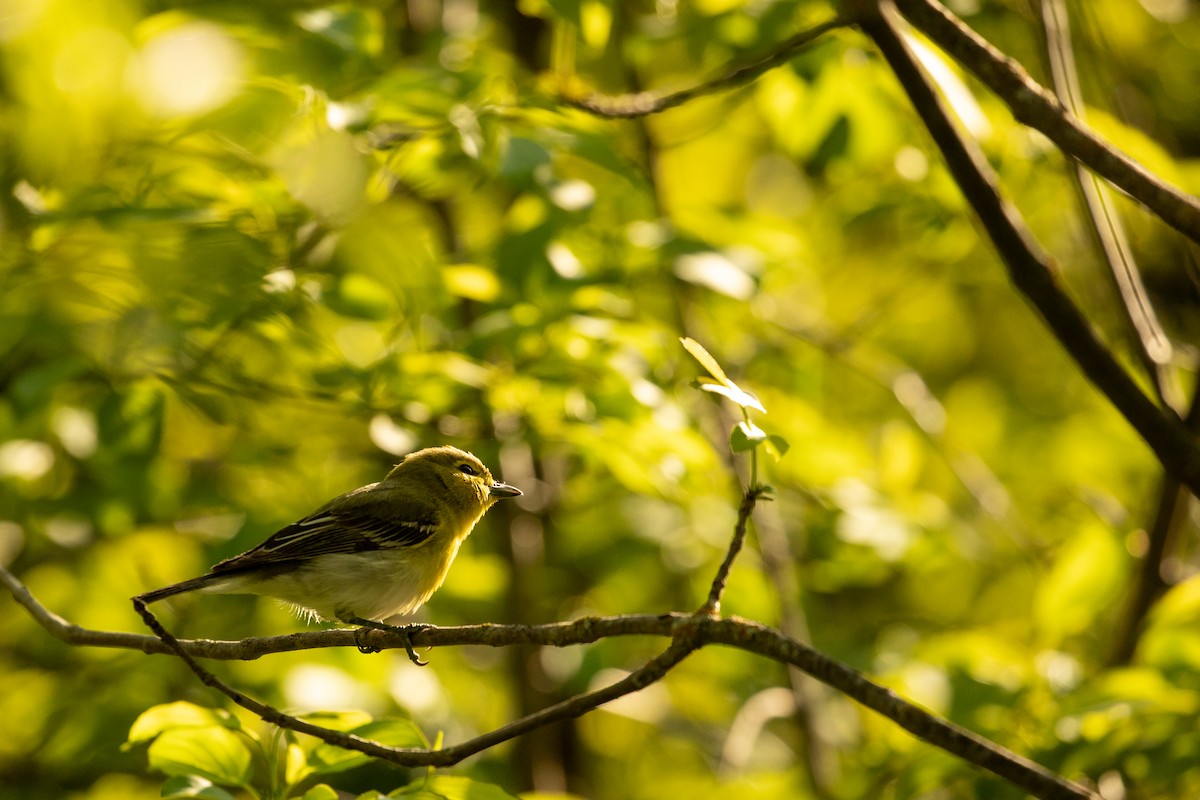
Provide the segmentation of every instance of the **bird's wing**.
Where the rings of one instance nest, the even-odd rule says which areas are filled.
[[[304,560],[320,555],[340,553],[357,553],[386,548],[412,547],[429,539],[437,529],[440,520],[434,505],[419,498],[403,497],[394,488],[373,484],[337,498],[311,514],[281,529],[255,548],[220,562],[212,568],[212,572],[224,572],[288,561]]]

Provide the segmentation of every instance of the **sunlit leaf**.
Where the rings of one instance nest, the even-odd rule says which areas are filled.
[[[732,386],[731,382],[717,361],[700,343],[689,337],[685,337],[680,339],[683,346],[709,373],[717,381],[727,386]]]
[[[791,447],[783,437],[776,435],[768,435],[765,444],[765,450],[777,460],[783,457]]]
[[[722,395],[726,397],[741,407],[754,409],[765,413],[765,409],[754,395],[743,390],[731,381],[727,384],[707,383],[701,382],[699,386],[700,390]]]
[[[420,728],[410,719],[383,719],[350,728],[347,732],[368,740],[390,746],[404,748],[428,748],[428,742]],[[360,752],[340,748],[330,744],[322,743],[313,749],[308,756],[307,772],[311,774],[329,774],[344,771],[370,762],[372,757]]]
[[[221,710],[206,708],[182,701],[155,706],[140,714],[130,729],[127,742],[132,744],[147,741],[167,730],[184,727],[205,727],[217,725],[236,730],[241,727],[237,718]]]
[[[151,744],[148,753],[150,767],[172,776],[199,775],[221,785],[246,786],[250,784],[252,758],[246,738],[224,726],[206,726],[202,727],[177,727],[162,731]]]

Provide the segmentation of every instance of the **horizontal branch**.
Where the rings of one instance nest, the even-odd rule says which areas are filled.
[[[642,635],[670,637],[673,643],[657,657],[614,684],[569,699],[463,743],[439,750],[395,748],[297,720],[236,691],[206,681],[267,721],[397,764],[447,766],[546,723],[581,715],[613,699],[638,690],[658,680],[693,651],[707,645],[727,645],[795,667],[888,718],[921,739],[1005,779],[1033,795],[1048,800],[1096,800],[1096,794],[987,739],[940,718],[907,701],[853,669],[769,627],[736,618],[718,619],[702,615],[672,613],[591,618],[535,626],[494,624],[425,629],[413,637],[419,646],[483,645],[492,647],[525,644],[561,647],[589,643],[615,636]],[[317,648],[365,645],[382,648],[403,648],[406,642],[396,634],[372,629],[356,639],[356,630],[329,630],[239,641],[177,640],[187,657],[230,660],[255,659],[267,654]],[[172,653],[169,633],[164,641],[152,636],[90,630],[72,625],[40,605],[18,578],[0,567],[0,581],[40,625],[68,644],[131,649],[152,653]]]
[[[1063,107],[1054,94],[1037,83],[1019,63],[1000,52],[962,22],[936,0],[893,0],[904,17],[949,55],[994,92],[1009,108],[1018,121],[1043,133],[1066,154],[1121,189],[1168,224],[1195,242],[1200,243],[1200,201],[1164,181],[1099,137]]]

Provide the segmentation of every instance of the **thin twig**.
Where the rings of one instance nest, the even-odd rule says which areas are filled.
[[[1200,447],[1174,413],[1165,412],[1148,397],[1100,339],[1087,318],[1061,286],[1049,260],[1035,240],[1017,210],[1001,196],[996,175],[973,140],[966,139],[956,127],[933,86],[899,34],[891,17],[894,11],[889,0],[879,4],[863,2],[877,13],[863,15],[858,23],[880,49],[944,157],[949,170],[997,250],[1015,287],[1026,297],[1088,379],[1102,392],[1149,446],[1166,469],[1200,496]]]
[[[701,96],[729,90],[750,82],[765,72],[789,61],[799,51],[828,32],[849,25],[847,21],[838,16],[788,38],[764,57],[752,63],[734,69],[723,75],[689,88],[666,94],[650,91],[614,96],[596,93],[583,97],[562,97],[565,104],[604,118],[635,118],[657,113],[676,107]]]
[[[1165,182],[1138,163],[1104,141],[1063,108],[1054,95],[1034,81],[1022,66],[993,47],[935,0],[894,0],[904,17],[994,92],[1009,108],[1018,121],[1043,133],[1065,153],[1115,185],[1193,241],[1200,243],[1200,201]],[[856,7],[876,4],[871,0],[858,0]]]

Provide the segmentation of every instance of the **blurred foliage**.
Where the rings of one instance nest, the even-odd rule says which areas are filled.
[[[611,92],[683,88],[754,57],[833,10],[821,0],[521,0],[303,2],[0,1],[0,557],[50,610],[88,628],[140,630],[129,596],[203,571],[343,491],[377,478],[406,451],[443,441],[470,448],[527,496],[485,519],[423,617],[433,623],[546,622],[578,616],[697,608],[730,537],[740,485],[728,453],[729,407],[689,386],[699,373],[678,337],[698,340],[770,411],[771,430],[792,449],[761,468],[776,490],[731,578],[724,611],[778,625],[938,712],[1060,772],[1099,780],[1111,797],[1174,798],[1200,794],[1200,603],[1191,524],[1170,564],[1175,587],[1153,611],[1132,663],[1107,665],[1154,505],[1159,469],[1139,440],[1082,378],[1009,284],[885,66],[855,31],[839,31],[750,85],[643,120],[608,122],[561,107],[553,87],[580,84]],[[786,671],[736,651],[704,650],[647,691],[431,776],[338,757],[213,707],[221,703],[174,659],[62,645],[11,604],[0,618],[0,785],[6,798],[151,799],[161,791],[244,793],[284,769],[312,798],[403,789],[475,797],[470,787],[627,799],[719,794],[758,798],[1019,797],[1017,792],[818,686],[789,687]],[[632,669],[658,644],[633,639],[562,651],[439,649],[424,671],[394,653],[306,652],[214,667],[233,684],[287,710],[409,722],[427,740],[457,741]],[[1167,180],[1198,190],[1200,19],[1187,2],[1072,2],[1089,119]],[[1085,308],[1122,352],[1126,334],[1059,154],[948,64],[943,87]],[[1200,315],[1186,247],[1146,213],[1123,206],[1147,282],[1176,343],[1183,382],[1193,379]],[[272,603],[245,598],[182,598],[165,617],[179,635],[227,638],[287,632],[302,625]],[[166,703],[187,703],[229,747],[208,772],[170,768],[169,738],[123,748]],[[1042,75],[1032,6],[1017,0],[950,3],[986,37]]]

